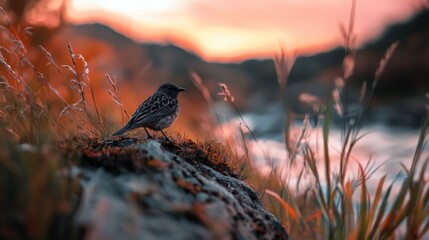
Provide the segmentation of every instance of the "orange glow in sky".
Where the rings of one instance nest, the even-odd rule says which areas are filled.
[[[351,0],[272,0],[260,1],[238,0],[231,1],[227,0],[208,1],[192,0],[70,0],[67,16],[68,20],[75,23],[99,22],[109,25],[117,31],[138,41],[168,43],[172,43],[197,53],[206,60],[217,61],[239,60],[250,57],[270,57],[282,47],[288,50],[296,50],[300,53],[305,54],[334,47],[342,43],[339,27],[340,24],[347,24],[350,13]],[[412,15],[425,0],[357,0],[355,31],[358,45],[378,36],[386,26],[393,22],[404,20]]]

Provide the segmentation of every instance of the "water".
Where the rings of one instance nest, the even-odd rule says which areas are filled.
[[[387,175],[387,184],[394,180],[399,181],[404,177],[403,165],[408,169],[411,165],[420,134],[420,129],[404,127],[390,127],[374,124],[362,128],[359,135],[366,134],[356,145],[351,154],[348,172],[349,179],[358,178],[359,170],[358,164],[365,166],[369,165],[372,173],[371,178],[367,181],[370,189],[374,190],[382,177]],[[283,169],[284,176],[289,186],[293,186],[297,183],[298,177],[303,165],[302,155],[298,154],[294,164],[290,166],[290,159],[284,143],[284,130],[279,129],[273,130],[275,126],[281,126],[282,118],[277,115],[263,115],[250,113],[243,115],[246,122],[257,137],[256,141],[248,134],[247,146],[254,163],[263,174],[273,171],[273,165]],[[331,172],[338,171],[340,155],[342,144],[342,134],[340,129],[334,126],[330,128],[329,139],[329,148],[331,168]],[[319,161],[318,166],[320,173],[324,173],[323,138],[321,126],[316,128],[309,128],[306,139]],[[243,144],[240,131],[236,126],[241,126],[243,132],[249,131],[237,117],[221,125],[223,130],[218,132],[224,136],[227,132],[227,137],[237,144],[238,154],[244,154]],[[291,130],[292,139],[298,139],[302,132],[302,122],[295,122]],[[429,148],[425,147],[422,161],[429,157]],[[308,172],[308,182],[312,174]],[[307,181],[300,179],[302,184]]]

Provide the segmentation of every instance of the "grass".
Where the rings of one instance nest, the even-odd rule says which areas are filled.
[[[51,53],[41,46],[37,48],[25,45],[26,31],[21,32],[8,22],[1,23],[2,34],[0,54],[0,176],[0,239],[82,239],[83,230],[73,225],[73,216],[80,202],[80,184],[79,177],[70,175],[70,169],[79,156],[65,155],[58,146],[58,142],[71,136],[100,137],[110,135],[99,109],[90,77],[88,65],[83,56],[74,52],[70,43],[65,48],[65,52],[70,58],[70,63],[58,64]],[[38,52],[35,59],[34,51]]]
[[[248,141],[241,131],[243,138],[244,160],[248,161],[246,165],[250,168],[246,175],[246,181],[259,191],[266,207],[278,217],[294,239],[390,239],[394,238],[409,239],[424,239],[429,229],[429,188],[426,171],[429,158],[424,159],[423,150],[427,142],[429,119],[425,119],[422,124],[420,138],[410,167],[402,166],[406,176],[388,184],[385,176],[375,180],[377,187],[374,196],[366,183],[378,169],[370,160],[365,166],[358,162],[358,177],[351,175],[351,156],[355,146],[367,135],[360,132],[377,86],[384,70],[398,45],[394,43],[387,51],[375,73],[375,77],[369,89],[362,92],[358,100],[359,108],[353,110],[344,103],[344,92],[345,82],[352,75],[353,56],[346,55],[344,65],[344,74],[333,91],[332,98],[324,101],[308,95],[302,98],[313,106],[321,123],[322,141],[322,156],[318,155],[319,150],[310,144],[307,134],[310,129],[308,117],[305,118],[301,133],[296,138],[290,134],[293,113],[285,112],[286,125],[285,140],[289,155],[281,164],[271,166],[272,170],[267,176],[256,172],[247,148]],[[332,166],[330,142],[333,117],[342,119],[342,145],[340,150],[338,169]],[[234,99],[226,85],[220,84],[220,94],[231,107],[236,110],[237,116],[249,131],[252,141],[258,141],[244,120],[234,104]],[[298,168],[299,175],[295,187],[289,180],[295,177],[289,173]],[[276,66],[288,63],[283,52],[281,57],[276,57]],[[236,140],[225,140],[233,148],[241,144]],[[308,180],[311,184],[300,190],[300,181]],[[399,186],[398,192],[394,192],[393,186]],[[287,66],[276,69],[291,70]],[[287,76],[289,73],[283,73],[279,76]],[[303,179],[306,172],[309,179]],[[195,85],[201,84],[200,78]]]
[[[343,75],[336,80],[336,86],[333,91],[332,98],[326,101],[322,101],[313,96],[306,94],[301,98],[311,104],[319,119],[324,124],[320,127],[322,132],[322,156],[317,155],[318,149],[312,146],[305,137],[305,133],[308,129],[308,124],[304,124],[301,136],[294,141],[289,133],[291,128],[290,113],[285,107],[286,130],[285,135],[286,148],[290,154],[284,165],[292,164],[300,154],[302,171],[309,171],[311,183],[304,191],[293,188],[283,175],[284,166],[278,166],[265,180],[267,205],[275,211],[291,234],[292,238],[321,239],[389,239],[399,238],[404,239],[424,239],[429,229],[429,186],[427,180],[427,166],[429,158],[424,159],[422,153],[427,141],[429,119],[425,119],[422,124],[420,138],[415,151],[415,156],[410,167],[403,166],[403,170],[406,174],[405,178],[386,185],[386,176],[375,180],[377,187],[375,195],[371,195],[367,182],[377,168],[371,167],[371,160],[365,167],[358,162],[358,177],[350,176],[350,168],[351,154],[356,146],[366,135],[360,133],[373,96],[385,68],[399,43],[395,43],[387,50],[376,71],[370,89],[365,82],[358,102],[359,108],[353,110],[348,106],[352,100],[348,98],[346,84],[353,72],[354,65],[353,32],[355,2],[353,2],[350,24],[348,30],[343,30],[346,53],[343,65]],[[342,125],[342,143],[338,168],[331,167],[332,161],[330,151],[330,133],[333,117],[341,119]],[[277,73],[279,77],[279,84],[284,94],[285,81],[283,76],[288,76],[288,70],[287,61],[282,53],[281,57],[275,57]],[[399,191],[395,194],[392,189],[394,185],[399,186]],[[298,184],[302,179],[301,173],[298,178]]]
[[[322,145],[314,147],[309,143],[308,134],[312,130],[307,116],[299,135],[291,135],[295,115],[285,101],[288,76],[293,65],[294,57],[288,58],[284,51],[274,59],[284,106],[285,124],[285,145],[288,155],[280,165],[272,164],[269,174],[262,174],[254,163],[249,150],[249,141],[256,142],[257,147],[262,149],[260,142],[243,118],[234,103],[234,97],[225,84],[220,84],[220,94],[234,110],[250,137],[240,128],[238,139],[225,139],[223,143],[212,141],[194,142],[180,136],[172,137],[174,144],[163,142],[165,149],[197,164],[206,164],[224,174],[243,179],[257,190],[265,205],[283,224],[293,239],[424,239],[429,229],[429,191],[427,171],[428,159],[423,153],[428,138],[429,110],[422,124],[420,138],[410,167],[402,166],[405,177],[388,184],[387,175],[375,180],[377,184],[375,195],[371,194],[367,181],[377,169],[370,164],[364,166],[358,163],[358,176],[350,175],[351,154],[356,146],[365,136],[361,130],[373,96],[384,70],[399,44],[394,44],[387,50],[376,71],[372,82],[363,84],[361,97],[356,100],[350,99],[347,92],[347,82],[354,72],[354,8],[353,6],[349,26],[342,28],[346,52],[343,65],[343,73],[336,81],[331,99],[322,100],[310,95],[302,95],[301,100],[313,106],[314,114],[321,124],[317,126],[322,132]],[[146,140],[130,138],[110,139],[111,128],[96,100],[96,92],[91,81],[89,67],[83,55],[76,53],[69,43],[65,50],[70,58],[70,63],[59,64],[48,50],[42,47],[38,49],[44,62],[31,62],[24,42],[20,39],[24,33],[17,32],[11,25],[2,24],[0,30],[7,36],[1,39],[0,62],[0,195],[0,238],[12,239],[33,238],[80,239],[83,231],[73,227],[71,220],[79,202],[80,190],[78,177],[70,176],[67,170],[81,157],[62,153],[77,150],[100,161],[109,155],[97,155],[102,151],[122,151],[129,145]],[[333,118],[341,119],[342,139],[338,169],[332,166],[330,142]],[[116,79],[106,76],[112,90],[106,90],[120,110],[122,124],[129,115],[123,104]],[[191,72],[191,78],[219,119],[221,115],[215,107],[215,101],[197,73]],[[292,184],[289,169],[299,169],[296,184]],[[134,161],[122,161],[125,168],[136,168]],[[352,100],[360,106],[355,109],[350,108]],[[152,161],[151,166],[163,167]],[[301,186],[306,179],[311,184]],[[267,164],[273,161],[266,155]],[[318,147],[323,148],[321,156]]]
[[[0,189],[0,210],[2,213],[0,217],[0,235],[2,239],[76,239],[80,234],[79,229],[72,227],[72,220],[73,214],[77,207],[79,202],[78,193],[80,190],[78,179],[72,177],[66,178],[58,175],[59,172],[65,171],[68,167],[62,157],[60,152],[52,149],[48,151],[39,149],[30,145],[17,145],[8,141],[4,133],[0,133],[1,138],[3,139],[0,143],[0,174],[1,178]]]
[[[300,98],[313,107],[314,113],[321,124],[320,129],[322,133],[322,156],[317,146],[311,145],[307,133],[314,130],[309,127],[309,116],[305,117],[301,133],[294,138],[291,133],[294,114],[286,101],[287,79],[295,58],[288,58],[284,51],[274,59],[285,115],[285,145],[288,155],[280,165],[273,165],[270,173],[264,176],[254,172],[247,175],[246,181],[260,191],[267,208],[271,210],[278,217],[294,239],[422,239],[426,237],[429,229],[429,188],[427,180],[427,167],[429,158],[422,155],[428,138],[428,117],[422,122],[420,138],[410,167],[403,166],[404,178],[387,183],[387,176],[371,180],[377,184],[375,193],[371,192],[367,182],[379,168],[370,160],[365,166],[357,161],[358,176],[351,175],[352,152],[356,146],[366,135],[361,132],[372,99],[386,67],[399,44],[394,42],[380,61],[371,84],[364,82],[359,99],[355,100],[348,96],[347,83],[353,74],[355,62],[354,42],[356,37],[353,31],[356,1],[353,1],[349,26],[341,28],[346,50],[343,65],[343,74],[336,79],[331,99],[322,100],[308,94],[303,94]],[[338,169],[332,165],[330,142],[333,118],[342,120],[342,143],[340,149]],[[221,94],[236,112],[245,127],[249,128],[234,105],[233,97],[226,86],[221,85]],[[243,138],[245,159],[251,161],[246,144],[247,140]],[[288,171],[298,172],[297,182],[294,186],[290,181],[294,177]],[[309,186],[299,187],[305,180],[310,182]],[[202,80],[198,79],[196,84],[200,90]],[[226,141],[236,147],[241,143]],[[257,142],[253,132],[249,129],[252,139]],[[350,107],[354,102],[358,107]],[[202,91],[207,100],[206,91]],[[399,189],[395,193],[394,186]],[[250,161],[247,166],[253,166]],[[265,161],[270,162],[269,156]]]

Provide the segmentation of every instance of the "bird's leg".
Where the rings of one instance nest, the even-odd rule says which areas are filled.
[[[165,139],[166,137],[168,141],[172,143],[172,141],[167,137],[165,133],[161,130],[162,133],[165,137]]]
[[[149,134],[148,130],[144,127],[144,129],[146,132],[149,138],[154,140],[154,138]]]

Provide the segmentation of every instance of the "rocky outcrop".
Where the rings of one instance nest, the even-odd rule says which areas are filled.
[[[74,174],[81,174],[83,190],[81,201],[76,217],[77,224],[84,227],[86,236],[92,239],[212,239],[287,239],[288,236],[281,224],[269,213],[263,207],[256,193],[234,173],[220,163],[213,164],[207,155],[196,144],[189,140],[176,144],[160,140],[146,140],[126,138],[113,140],[92,140],[88,143],[72,148],[81,152],[81,167],[75,169]]]

